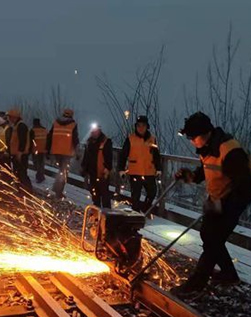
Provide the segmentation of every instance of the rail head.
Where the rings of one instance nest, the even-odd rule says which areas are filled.
[[[202,317],[202,315],[197,311],[169,293],[161,289],[154,284],[150,282],[146,281],[141,281],[136,284],[133,291],[133,295],[134,299],[153,311],[160,317]]]

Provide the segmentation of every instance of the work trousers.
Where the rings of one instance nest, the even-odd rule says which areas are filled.
[[[196,268],[194,277],[198,278],[202,284],[206,284],[213,272],[215,266],[217,263],[222,272],[231,278],[237,278],[238,276],[231,258],[225,245],[228,237],[231,234],[238,223],[239,218],[241,214],[245,209],[247,207],[248,203],[225,202],[223,208],[223,212],[219,214],[210,212],[204,215],[200,232],[201,238],[203,242],[203,252],[200,257]]]
[[[33,154],[32,156],[33,160],[33,164],[36,171],[36,181],[39,183],[45,180],[44,172],[45,162],[45,154],[43,153],[39,153],[37,154]]]
[[[56,176],[52,189],[56,194],[57,199],[58,198],[60,198],[64,197],[63,193],[65,184],[66,184],[69,171],[71,156],[59,155],[55,155],[56,160],[56,164],[59,170],[58,169],[58,173]]]
[[[92,197],[93,204],[99,207],[106,208],[111,208],[111,196],[109,190],[109,178],[105,179],[106,178],[98,178],[91,176],[90,177],[90,190]]]
[[[32,191],[32,187],[30,179],[27,173],[28,167],[28,154],[24,154],[21,156],[21,160],[19,161],[15,155],[11,157],[11,159],[13,171],[16,177],[17,177],[21,184],[21,187],[30,192]]]
[[[152,203],[156,195],[157,189],[155,176],[148,176],[130,175],[131,196],[132,202],[132,209],[136,211],[140,211],[140,210],[145,213],[151,206]],[[140,199],[142,188],[144,188],[146,192],[146,196],[144,204],[140,203]]]

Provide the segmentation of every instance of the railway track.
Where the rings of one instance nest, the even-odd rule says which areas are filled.
[[[122,317],[119,313],[99,297],[95,295],[92,291],[87,289],[84,284],[80,283],[78,279],[68,274],[59,273],[55,274],[26,274],[18,274],[11,288],[12,290],[12,297],[13,304],[8,307],[2,307],[0,310],[0,316],[3,317],[15,316],[44,317],[86,317],[84,316],[93,317]]]
[[[112,316],[117,317],[121,316],[142,317],[201,317],[200,313],[149,281],[139,280],[137,284],[132,289],[129,282],[111,270],[111,277],[119,280],[123,285],[127,286],[127,293],[126,300],[118,300],[115,305],[112,299],[113,294],[105,298],[100,294],[95,294],[92,290],[92,286],[88,287],[86,282],[80,277],[75,277],[69,274],[63,273],[35,273],[33,274],[23,273],[16,274],[10,282],[7,276],[8,283],[3,282],[3,278],[0,274],[0,317],[18,316],[41,317],[67,316],[78,317],[107,317]],[[80,186],[80,184],[75,184],[75,186]]]
[[[47,274],[43,273],[39,274],[20,273],[11,278],[11,283],[7,276],[7,282],[4,282],[4,277],[0,278],[1,285],[5,284],[0,295],[0,317],[70,317],[121,317],[125,316],[160,317],[199,317],[201,315],[185,304],[148,282],[144,281],[140,282],[132,292],[132,299],[129,303],[127,295],[123,301],[114,303],[114,298],[106,299],[105,300],[95,294],[80,277],[74,277],[70,274],[64,273]]]

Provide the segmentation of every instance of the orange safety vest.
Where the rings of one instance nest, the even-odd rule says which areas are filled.
[[[207,191],[213,201],[223,198],[227,194],[231,191],[231,179],[226,176],[222,173],[222,163],[229,152],[234,149],[241,148],[241,146],[238,141],[232,139],[221,144],[219,149],[220,153],[219,157],[209,156],[204,157],[200,156],[203,166],[205,175],[206,185]]]
[[[34,132],[34,138],[32,148],[32,153],[37,154],[41,153],[45,153],[47,152],[46,149],[47,135],[48,133],[46,129],[41,127],[35,127],[32,129]]]
[[[157,147],[156,143],[156,139],[155,137],[151,135],[149,139],[145,141],[144,139],[139,137],[135,134],[131,134],[129,137],[130,145],[130,149],[128,161],[128,174],[131,175],[152,176],[156,174],[156,169],[153,160],[153,156],[152,151],[153,147]]]
[[[53,127],[52,145],[51,150],[51,154],[58,154],[68,156],[72,156],[74,155],[74,151],[72,139],[73,131],[77,123],[73,122],[67,125],[61,125],[56,121],[55,120]]]
[[[18,128],[19,124],[23,123],[23,121],[19,121],[12,129],[11,137],[10,142],[10,154],[13,155],[17,155],[19,152],[19,145]],[[30,138],[29,131],[27,128],[27,134],[26,145],[24,151],[21,153],[25,154],[29,154],[30,144]]]
[[[104,162],[104,156],[103,151],[105,144],[107,140],[106,136],[105,139],[101,142],[98,150],[97,165],[97,177],[100,178],[103,176],[104,170],[105,169]]]

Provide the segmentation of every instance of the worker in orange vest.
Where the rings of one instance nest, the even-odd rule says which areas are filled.
[[[102,131],[100,126],[93,124],[91,129],[90,136],[87,141],[85,148],[84,157],[82,163],[82,175],[84,176],[88,175],[90,178],[90,191],[92,195],[93,204],[100,207],[107,208],[111,208],[111,200],[109,190],[109,179],[110,173],[112,169],[112,143],[111,139],[106,136]]]
[[[57,175],[52,189],[56,194],[56,198],[61,198],[65,197],[63,192],[65,184],[67,180],[70,164],[71,158],[75,155],[79,142],[77,123],[73,118],[74,112],[72,109],[65,109],[63,112],[62,117],[56,119],[48,135],[47,149],[49,154],[55,155],[56,161],[57,166],[59,167],[59,171]]]
[[[146,212],[151,205],[156,195],[157,190],[156,181],[156,177],[161,177],[161,169],[160,154],[156,142],[156,138],[150,133],[149,128],[148,118],[142,115],[137,117],[137,120],[135,124],[135,132],[129,135],[124,144],[120,155],[119,166],[120,176],[124,177],[127,172],[130,177],[132,204],[133,210]],[[145,202],[142,206],[140,199],[141,193],[143,186],[146,191],[146,197]],[[128,166],[126,172],[126,163],[128,159]]]
[[[30,148],[30,139],[29,130],[26,124],[22,120],[21,116],[21,112],[17,109],[12,109],[7,112],[7,116],[11,127],[10,139],[8,147],[9,147],[9,151],[11,158],[12,165],[13,171],[19,180],[23,188],[29,191],[32,191],[32,185],[27,173],[28,167],[28,160]]]
[[[186,136],[196,150],[196,154],[200,155],[201,165],[193,171],[187,168],[181,168],[175,175],[177,179],[181,179],[187,183],[200,183],[205,181],[208,198],[204,201],[203,212],[204,212],[200,230],[200,235],[203,242],[203,251],[199,259],[196,267],[194,271],[189,277],[187,281],[171,290],[173,294],[181,298],[193,298],[198,297],[206,286],[209,280],[211,284],[228,286],[240,284],[240,280],[230,255],[226,247],[226,242],[229,236],[233,231],[237,224],[240,216],[251,202],[251,177],[249,157],[238,141],[219,127],[214,127],[209,117],[205,114],[201,112],[197,112],[185,119],[184,128],[180,130],[180,134]],[[216,264],[220,267],[220,271],[214,272]]]
[[[39,183],[43,182],[45,179],[44,173],[45,157],[47,150],[46,146],[47,144],[47,135],[48,133],[45,127],[42,126],[39,118],[34,118],[33,123],[33,127],[30,131],[31,146],[31,150],[33,161],[34,166],[36,171],[36,182]]]

